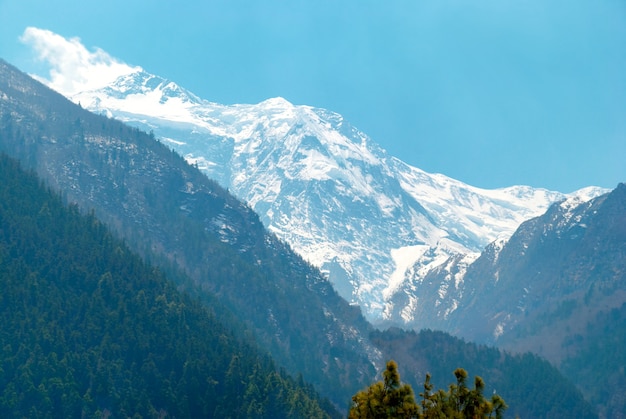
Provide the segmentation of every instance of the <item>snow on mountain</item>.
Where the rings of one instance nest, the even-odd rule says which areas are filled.
[[[442,302],[463,277],[463,269],[490,241],[510,236],[521,222],[544,212],[551,203],[567,198],[561,193],[521,186],[492,190],[479,189],[439,174],[429,174],[389,155],[365,134],[349,124],[339,114],[308,106],[296,106],[281,98],[275,98],[253,105],[221,105],[201,99],[176,84],[138,69],[117,79],[114,83],[102,89],[78,93],[71,99],[88,109],[114,117],[149,131],[251,206],[260,216],[264,224],[311,263],[326,271],[337,290],[347,300],[358,303],[370,320],[394,320],[389,313],[400,313],[395,320],[402,322],[412,317],[418,297],[410,295],[404,307],[390,307],[389,299],[409,281],[415,282],[434,270],[446,268],[454,260],[455,271],[450,273],[448,286],[440,286]],[[581,194],[595,196],[600,192],[590,188]],[[446,310],[454,310],[454,302],[449,301]]]

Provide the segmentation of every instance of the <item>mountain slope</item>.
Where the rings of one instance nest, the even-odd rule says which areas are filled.
[[[499,237],[510,235],[521,222],[544,211],[550,203],[566,197],[560,193],[526,187],[486,190],[472,187],[438,174],[429,174],[388,155],[368,137],[335,113],[306,106],[295,106],[280,97],[257,104],[225,106],[202,100],[174,83],[137,69],[98,91],[80,92],[71,99],[93,111],[117,118],[153,133],[160,139],[251,206],[267,228],[289,244],[309,262],[327,272],[337,291],[347,300],[357,302],[370,320],[403,323],[412,316],[410,306],[400,307],[390,299],[409,279],[422,278],[451,258],[462,256],[475,259],[484,246]],[[454,309],[454,303],[448,303],[449,311]]]
[[[626,376],[623,369],[626,352],[624,348],[626,300],[626,184],[622,183],[609,193],[586,202],[572,198],[553,205],[544,215],[526,221],[500,249],[492,245],[467,271],[465,283],[475,285],[462,297],[458,310],[449,316],[445,329],[475,341],[496,343],[502,347],[518,351],[531,351],[541,355],[560,367],[562,372],[573,380],[605,417],[623,417],[626,401],[622,396],[626,390]]]
[[[358,308],[350,306],[338,296],[326,279],[265,229],[254,212],[163,145],[144,133],[121,123],[86,111],[5,63],[0,63],[0,148],[35,170],[47,183],[85,211],[93,208],[96,215],[125,239],[131,248],[147,258],[156,255],[159,262],[165,258],[188,273],[199,289],[215,295],[250,328],[261,346],[273,355],[277,362],[294,374],[300,373],[340,407],[344,407],[352,394],[374,375],[380,353],[368,343],[367,336],[371,326],[363,319]]]
[[[0,412],[3,417],[161,417],[324,417],[339,416],[332,408],[326,413],[313,393],[276,371],[270,359],[259,354],[256,349],[240,342],[199,302],[177,291],[174,284],[131,252],[121,241],[117,240],[92,216],[81,216],[75,207],[65,208],[60,198],[44,188],[36,177],[20,170],[18,163],[0,154],[0,320],[0,345],[1,373]]]
[[[571,198],[554,205],[543,215],[524,222],[500,250],[493,248],[486,252],[468,270],[465,282],[477,284],[466,296],[462,308],[450,316],[450,321],[465,336],[471,335],[481,341],[502,340],[521,324],[529,325],[538,322],[545,322],[545,316],[567,300],[601,303],[608,308],[619,307],[626,274],[626,229],[626,185],[621,184],[610,193],[585,202]],[[490,320],[482,322],[474,322],[473,317]],[[559,351],[548,357],[554,360]],[[469,328],[472,323],[477,326]]]
[[[91,208],[121,235],[130,246],[168,272],[175,272],[180,266],[194,281],[193,287],[179,278],[178,286],[197,295],[207,306],[216,307],[216,298],[248,326],[263,349],[269,351],[280,366],[301,375],[340,408],[344,408],[352,395],[375,378],[375,365],[382,366],[381,360],[396,357],[404,348],[381,349],[370,340],[371,327],[360,314],[359,310],[342,300],[320,273],[290,251],[288,247],[264,230],[253,212],[150,136],[112,120],[86,112],[0,60],[0,148],[19,157],[24,164],[37,169],[50,185],[62,192],[67,200],[86,210]],[[520,385],[520,392],[530,394],[529,383],[537,383],[522,368],[515,379]],[[531,401],[521,398],[515,402],[522,409],[542,414],[544,406],[531,406]],[[250,340],[250,332],[227,320],[228,327]],[[550,390],[556,384],[551,381],[541,385]]]
[[[404,381],[411,384],[417,396],[422,392],[426,372],[431,375],[434,388],[446,388],[449,383],[454,381],[453,371],[460,367],[465,368],[472,378],[477,375],[483,378],[487,385],[484,391],[485,396],[496,393],[504,398],[509,407],[504,417],[547,418],[593,418],[597,416],[591,404],[583,399],[581,392],[576,386],[564,378],[555,367],[545,360],[531,353],[513,354],[502,351],[496,348],[467,342],[439,331],[423,330],[419,332],[391,328],[384,331],[372,332],[372,341],[386,354],[393,354],[393,359],[397,361]]]

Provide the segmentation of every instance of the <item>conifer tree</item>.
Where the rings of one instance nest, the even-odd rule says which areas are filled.
[[[378,382],[374,384],[367,389],[358,393],[352,398],[353,403],[349,413],[349,419],[363,418],[367,419],[390,418],[412,418],[417,417],[418,411],[418,407],[415,401],[413,391],[410,385],[401,383],[396,362],[391,360],[386,364],[386,369],[383,373],[384,382]]]
[[[426,375],[423,393],[420,393],[421,400],[419,404],[415,401],[413,391],[410,385],[401,383],[396,363],[391,359],[383,373],[384,381],[375,383],[366,389],[357,393],[352,399],[352,405],[349,412],[349,419],[415,418],[419,419],[442,418],[474,419],[483,418],[492,418],[501,419],[507,406],[503,399],[496,394],[488,401],[483,394],[485,386],[484,380],[480,376],[475,376],[473,389],[468,388],[466,383],[468,375],[464,369],[459,368],[454,371],[456,383],[450,385],[448,391],[440,390],[433,393],[433,387],[430,374]]]

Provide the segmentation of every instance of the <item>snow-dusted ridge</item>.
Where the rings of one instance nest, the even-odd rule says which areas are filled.
[[[440,174],[430,174],[390,156],[364,133],[347,123],[342,116],[333,112],[308,106],[296,106],[281,98],[275,98],[253,105],[222,105],[204,100],[172,82],[138,69],[102,89],[80,92],[70,98],[88,109],[114,117],[154,133],[159,138],[255,209],[268,229],[287,242],[308,261],[326,271],[340,294],[350,301],[359,303],[367,317],[374,321],[384,318],[402,323],[414,315],[420,296],[409,296],[405,306],[390,309],[390,299],[409,281],[418,281],[434,270],[449,270],[450,274],[441,286],[439,294],[443,316],[455,309],[452,289],[459,288],[465,268],[489,242],[510,236],[522,221],[543,213],[551,203],[567,198],[566,194],[522,186],[491,190],[476,188]],[[599,188],[588,188],[576,194],[587,199],[606,191]]]

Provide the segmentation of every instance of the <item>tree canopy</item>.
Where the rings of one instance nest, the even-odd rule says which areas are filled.
[[[474,386],[471,390],[466,383],[468,374],[462,367],[455,370],[456,383],[450,385],[448,390],[441,389],[433,393],[433,386],[430,381],[431,377],[427,373],[424,384],[424,391],[420,393],[421,401],[417,404],[411,385],[401,383],[397,362],[390,359],[383,374],[383,380],[375,383],[353,396],[349,415],[350,419],[416,418],[422,419],[433,418],[502,418],[507,406],[504,400],[495,393],[489,401],[483,394],[485,383],[481,377],[476,376],[474,380]]]
[[[275,366],[273,360],[249,343],[242,341],[217,319],[212,309],[189,295],[178,291],[174,282],[133,253],[92,215],[81,215],[76,206],[65,207],[61,198],[47,190],[36,176],[22,171],[18,163],[0,153],[0,325],[0,417],[222,417],[238,418],[315,417],[338,417],[339,413],[301,379],[297,381]]]

